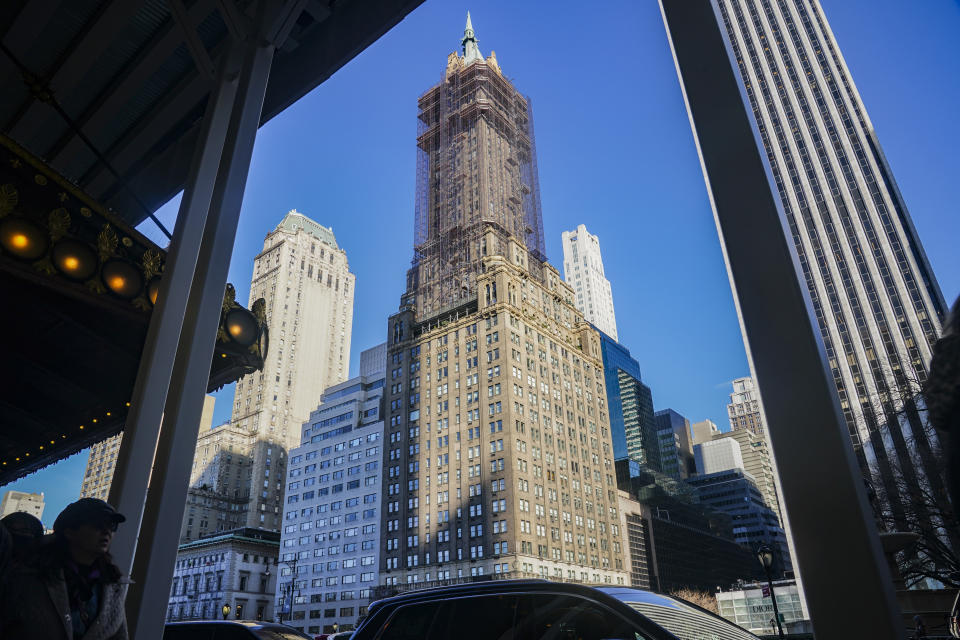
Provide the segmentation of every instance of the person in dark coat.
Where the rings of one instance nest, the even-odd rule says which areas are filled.
[[[17,561],[28,561],[37,547],[44,534],[44,528],[42,522],[34,516],[25,512],[15,512],[1,519],[0,522],[11,535],[13,548],[13,559]]]
[[[930,423],[936,428],[943,443],[947,461],[948,488],[951,500],[955,508],[960,507],[960,297],[958,297],[944,323],[941,337],[934,346],[929,375],[923,391]]]
[[[8,577],[8,585],[15,584],[17,589],[9,589],[2,603],[4,628],[0,632],[0,638],[29,638],[33,640],[128,640],[124,605],[129,582],[109,556],[109,547],[118,525],[126,519],[106,502],[92,498],[83,498],[65,507],[54,522],[54,535],[42,542],[31,563],[13,566]]]
[[[12,557],[13,538],[0,520],[0,590],[5,582]]]

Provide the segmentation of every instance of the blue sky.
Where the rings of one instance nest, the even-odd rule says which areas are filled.
[[[711,418],[724,429],[729,380],[749,373],[717,235],[657,3],[652,0],[583,3],[489,0],[483,4],[430,0],[313,92],[260,130],[247,186],[230,274],[240,299],[247,299],[253,260],[267,232],[293,207],[334,230],[357,278],[351,368],[356,373],[360,351],[386,339],[386,317],[396,309],[412,254],[416,97],[440,80],[447,54],[458,48],[468,8],[483,55],[495,50],[503,71],[532,100],[548,258],[562,270],[561,232],[583,223],[600,238],[606,272],[612,284],[620,338],[638,360],[657,409],[673,408],[694,420]],[[945,296],[951,301],[960,292],[959,135],[954,116],[960,99],[960,5],[950,0],[930,0],[907,4],[890,0],[821,0],[907,203]],[[86,458],[85,451],[9,487],[47,493],[46,524],[78,494]],[[218,393],[216,423],[228,420],[233,386]],[[177,199],[160,210],[160,216],[172,229]],[[159,240],[149,222],[141,230]]]

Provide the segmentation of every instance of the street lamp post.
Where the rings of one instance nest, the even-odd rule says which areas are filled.
[[[771,600],[779,638],[783,639],[784,636],[772,583],[771,571],[771,567],[773,563],[773,551],[768,545],[764,544],[758,548],[757,553],[758,558],[765,571],[769,591],[769,595]]]
[[[277,564],[286,564],[291,570],[291,578],[287,586],[288,587],[281,587],[281,594],[286,594],[284,598],[284,603],[280,608],[278,616],[278,622],[282,624],[283,622],[283,609],[289,603],[292,618],[292,604],[294,589],[294,584],[296,579],[298,558],[294,557],[292,561],[288,562],[282,562],[278,561]],[[278,573],[278,582],[280,577]]]
[[[223,615],[223,619],[226,620],[230,614],[231,608],[229,604],[224,604],[221,609],[222,615]]]

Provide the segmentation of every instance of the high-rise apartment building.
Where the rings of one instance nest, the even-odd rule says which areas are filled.
[[[115,468],[117,456],[123,437],[122,433],[93,444],[89,451],[87,464],[81,486],[80,497],[92,497],[107,501]],[[199,428],[201,433],[209,429],[212,423],[215,399],[208,395],[204,399]]]
[[[384,424],[380,414],[385,382],[386,344],[361,352],[361,375],[327,389],[320,405],[302,426],[301,445],[290,452],[280,556],[280,581],[278,585],[278,608],[291,625],[311,635],[353,628],[367,612],[373,588],[379,584],[382,539],[380,511],[387,498],[382,495]]]
[[[694,446],[697,474],[687,479],[687,483],[696,488],[701,504],[729,514],[733,521],[735,539],[754,551],[761,542],[776,547],[780,571],[792,567],[785,532],[782,527],[774,487],[769,487],[774,493],[772,497],[766,495],[760,483],[770,478],[765,477],[758,479],[748,471],[740,443],[743,438],[730,437],[729,432]],[[757,464],[757,451],[749,451],[752,466]],[[741,436],[757,438],[748,432],[740,430]],[[760,468],[765,474],[768,469]]]
[[[630,458],[655,470],[661,471],[660,450],[651,391],[642,381],[638,361],[631,357],[629,350],[601,331],[601,350],[604,368],[604,379],[607,395],[609,417],[615,460]]]
[[[355,276],[350,271],[345,251],[338,246],[332,229],[324,227],[292,209],[265,239],[262,252],[255,257],[250,292],[250,303],[261,297],[266,301],[266,312],[270,335],[270,349],[262,371],[243,378],[237,383],[231,422],[290,448],[298,445],[300,426],[307,418],[325,389],[346,379],[349,371]]]
[[[585,225],[580,224],[575,231],[563,231],[562,236],[564,275],[566,282],[572,286],[576,295],[576,305],[587,320],[616,341],[618,340],[611,285],[605,275],[598,237],[588,232]]]
[[[684,479],[695,472],[693,453],[690,436],[690,421],[673,409],[666,409],[654,413],[659,441],[662,472],[678,480]]]
[[[196,446],[181,533],[181,544],[212,534],[242,528],[247,523],[254,463],[255,458],[267,459],[272,453],[270,442],[259,439],[249,430],[228,422],[213,428],[201,429]]]
[[[708,419],[690,424],[691,438],[691,447],[711,440],[720,433],[719,429],[715,423]]]
[[[774,571],[776,576],[792,568],[786,535],[775,512],[766,505],[753,477],[744,470],[742,464],[725,469],[699,473],[686,481],[696,489],[700,504],[728,514],[733,522],[733,533],[737,542],[754,552],[762,544],[768,544],[775,552],[776,560]],[[717,443],[707,443],[695,446],[695,453],[701,448]]]
[[[694,446],[694,453],[696,465],[698,474],[710,474],[730,469],[745,469],[739,443],[732,439],[716,439]]]
[[[640,503],[625,491],[619,491],[621,523],[627,545],[626,559],[630,568],[630,586],[665,593],[686,588],[699,589],[713,592],[718,585],[730,585],[742,580],[757,577],[759,570],[755,555],[734,540],[729,528],[723,532],[711,529],[705,517],[695,512],[684,512]]]
[[[2,501],[0,501],[0,518],[18,512],[25,512],[41,520],[45,505],[43,493],[33,493],[10,490],[4,494]]]
[[[599,333],[576,310],[573,291],[545,259],[530,101],[503,75],[494,56],[482,58],[469,20],[462,41],[464,55],[450,54],[443,80],[420,97],[415,254],[400,308],[388,321],[386,426],[381,581],[388,590],[404,585],[492,575],[560,577],[580,581],[625,584],[626,579]]]
[[[111,484],[117,456],[122,439],[122,431],[121,433],[93,444],[90,448],[86,468],[81,486],[80,497],[89,497],[107,500]]]
[[[728,414],[732,430],[746,429],[759,436],[763,436],[765,432],[760,405],[759,391],[756,387],[752,377],[738,378],[732,382],[733,388],[728,406]]]
[[[716,4],[753,112],[808,289],[843,412],[862,470],[885,498],[884,511],[892,515],[897,526],[905,526],[904,507],[910,487],[929,483],[936,495],[942,486],[940,466],[931,451],[935,435],[922,424],[922,415],[912,408],[919,384],[925,382],[932,346],[940,333],[946,305],[862,101],[818,0],[721,0]]]
[[[743,467],[753,478],[764,499],[765,504],[773,510],[782,521],[782,513],[780,507],[771,458],[766,439],[761,435],[757,435],[746,429],[737,429],[732,431],[715,435],[713,442],[725,440],[734,440],[738,443]]]
[[[279,529],[281,523],[287,451],[300,444],[300,428],[315,407],[325,388],[345,380],[348,375],[355,277],[349,270],[346,253],[337,243],[332,231],[292,209],[265,239],[263,251],[255,257],[249,300],[264,298],[269,329],[270,348],[262,371],[247,376],[237,383],[230,427],[250,433],[253,441],[249,475],[251,479],[244,527]],[[229,482],[227,487],[214,487],[217,493],[230,498],[235,488]]]

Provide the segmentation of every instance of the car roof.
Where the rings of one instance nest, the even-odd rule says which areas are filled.
[[[597,587],[598,590],[624,602],[635,602],[655,605],[678,609],[683,609],[673,597],[643,590],[625,587]]]
[[[370,606],[370,615],[385,607],[398,606],[416,601],[500,593],[526,592],[531,591],[575,594],[602,600],[608,598],[621,602],[625,600],[616,594],[628,592],[633,602],[638,598],[644,598],[640,601],[676,607],[673,600],[650,592],[622,587],[612,588],[608,585],[590,586],[578,583],[565,583],[539,579],[501,579],[437,587],[412,591],[375,601]]]
[[[243,620],[190,620],[186,621],[168,622],[166,626],[202,625],[233,626],[240,626],[253,629],[288,629],[292,628],[287,625],[265,621]]]

